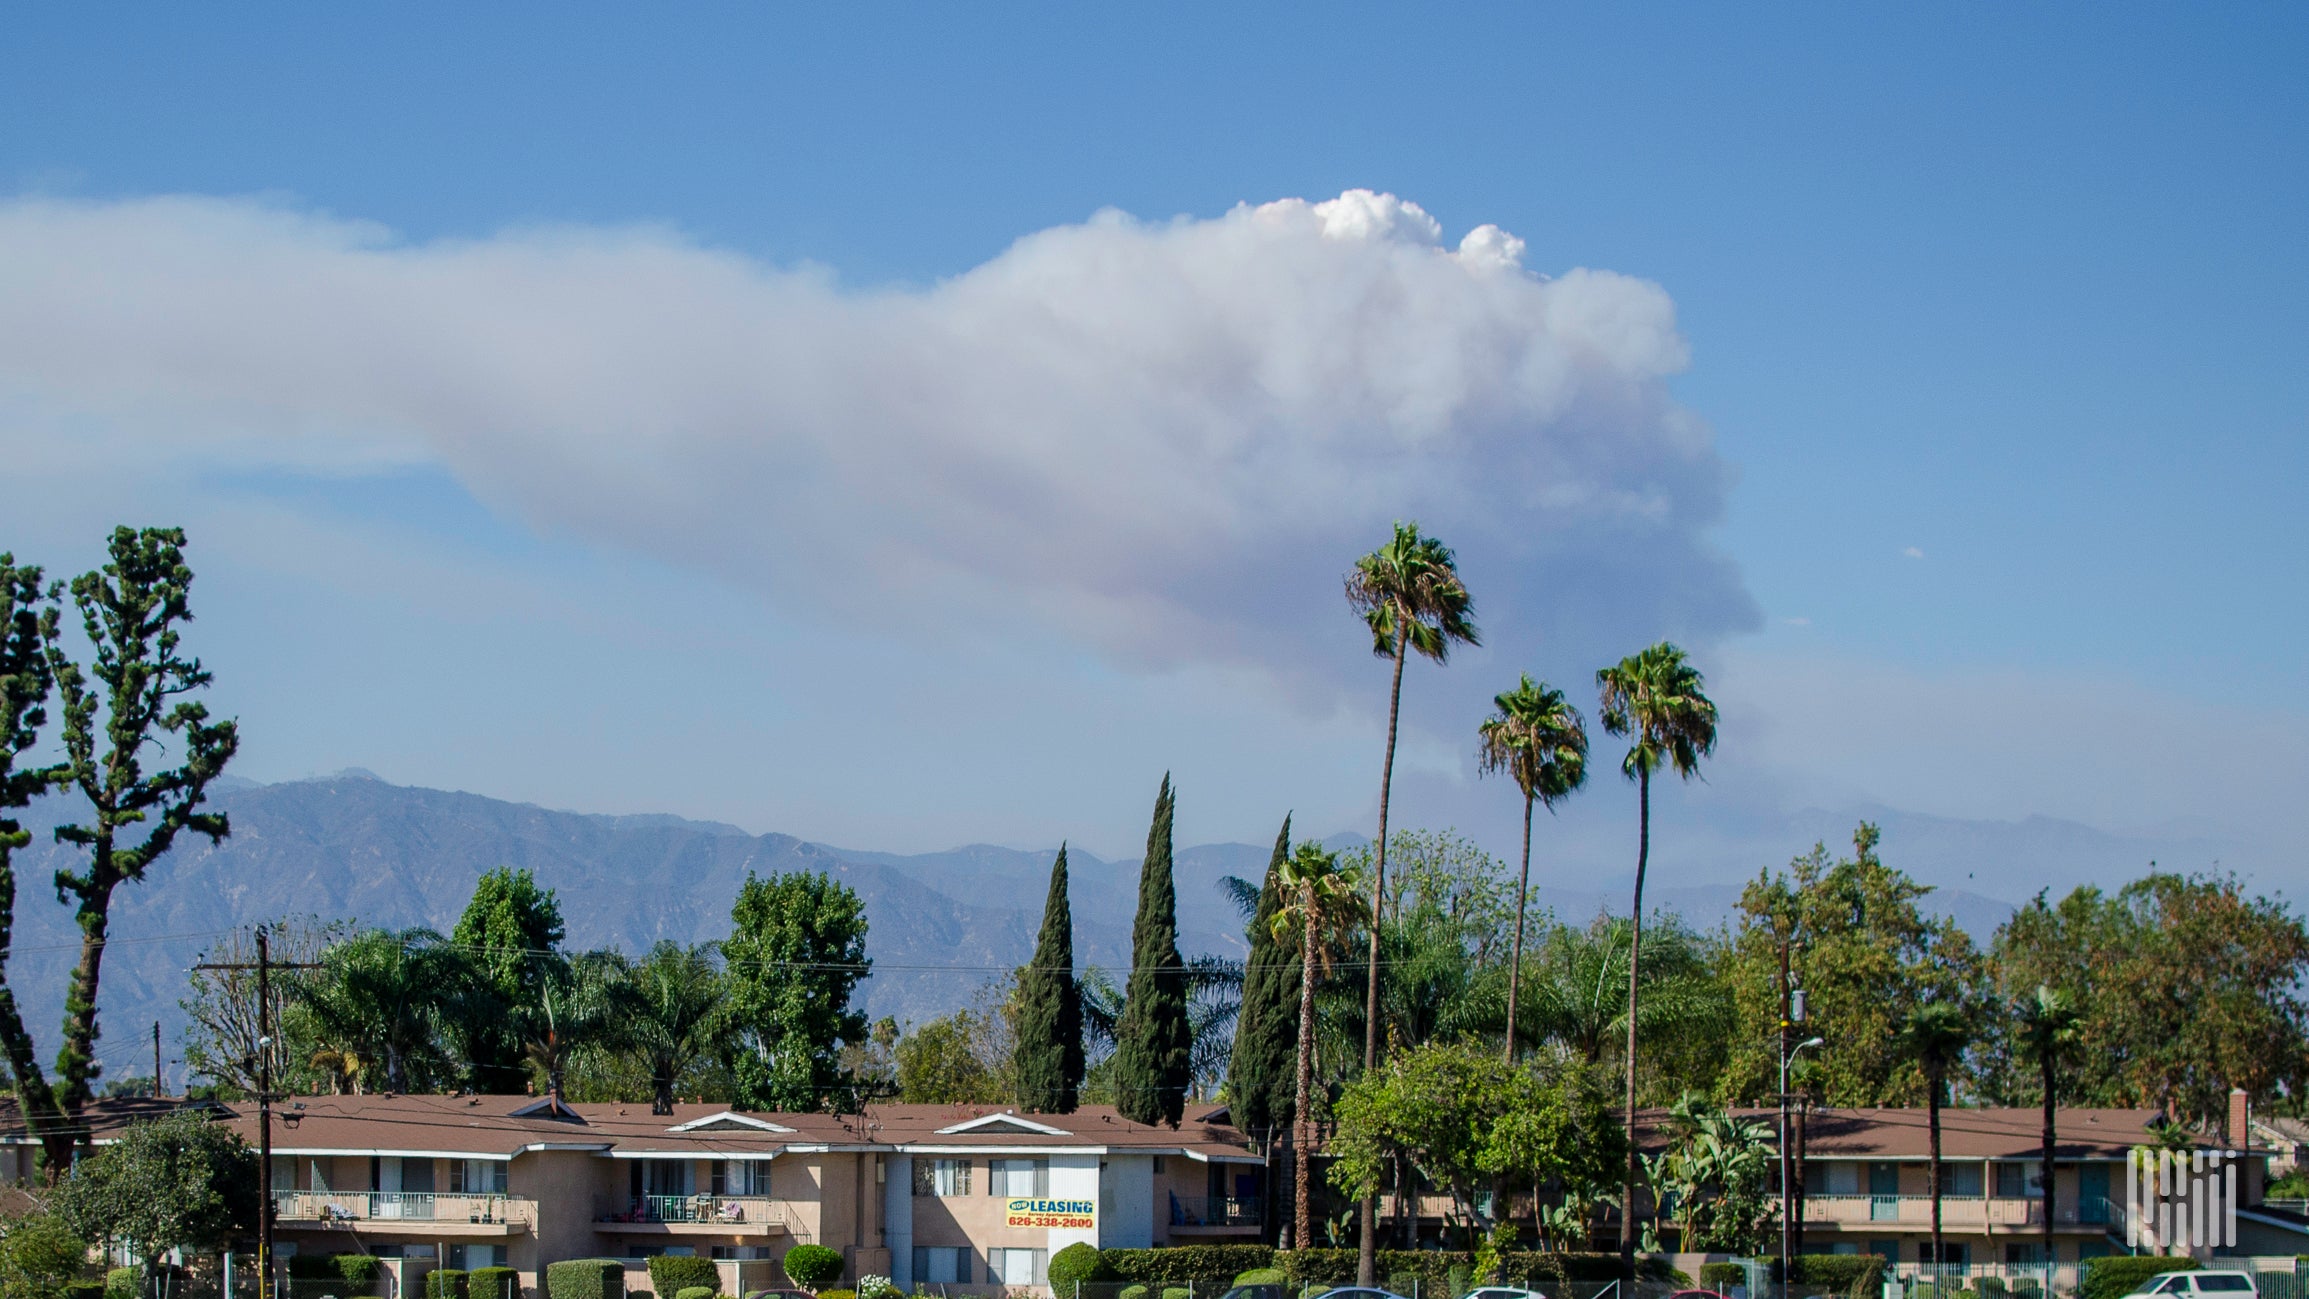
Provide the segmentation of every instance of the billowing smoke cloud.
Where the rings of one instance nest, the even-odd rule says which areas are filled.
[[[1729,477],[1706,430],[1665,387],[1688,360],[1668,296],[1655,284],[1604,271],[1530,272],[1523,241],[1485,225],[1450,247],[1427,212],[1391,196],[1355,190],[1334,200],[1243,206],[1215,219],[1147,223],[1112,212],[1026,237],[988,263],[926,289],[848,289],[816,269],[778,269],[656,229],[547,229],[411,244],[373,226],[248,202],[176,198],[110,203],[25,200],[0,205],[0,399],[51,456],[295,466],[340,472],[409,460],[443,466],[479,498],[542,529],[722,572],[811,613],[916,632],[1051,630],[1126,666],[1248,662],[1303,676],[1310,659],[1340,662],[1339,574],[1398,517],[1414,517],[1459,548],[1494,643],[1548,642],[1585,664],[1662,634],[1702,641],[1756,620],[1733,567],[1708,544]]]

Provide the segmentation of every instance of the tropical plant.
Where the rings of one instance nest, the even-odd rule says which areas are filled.
[[[1676,646],[1663,641],[1597,672],[1602,724],[1609,734],[1632,740],[1621,768],[1639,787],[1639,850],[1630,917],[1625,1123],[1633,1131],[1636,1111],[1638,998],[1641,962],[1642,897],[1648,865],[1651,776],[1664,765],[1686,780],[1696,773],[1701,758],[1712,751],[1716,738],[1717,707],[1705,695],[1702,675]],[[1621,1244],[1623,1255],[1631,1255],[1635,1245],[1636,1162],[1632,1144],[1625,1167]]]
[[[1585,780],[1587,740],[1583,719],[1560,691],[1524,676],[1515,689],[1494,696],[1495,715],[1481,724],[1481,771],[1508,773],[1523,795],[1522,846],[1508,984],[1504,1057],[1512,1064],[1516,1055],[1519,1020],[1517,1015],[1528,898],[1534,804],[1545,804],[1552,813],[1556,803],[1578,788]]]
[[[1615,1060],[1626,1043],[1628,1003],[1622,992],[1629,976],[1633,925],[1626,918],[1600,915],[1585,926],[1555,926],[1540,946],[1528,987],[1531,1005],[1527,1013],[1540,1037],[1590,1066]],[[1707,940],[1673,917],[1655,918],[1640,973],[1637,1034],[1649,1063],[1675,1059],[1678,1041],[1711,1052],[1730,1032],[1735,1019],[1729,991],[1713,966],[1716,958]],[[1659,1068],[1646,1075],[1640,1095],[1667,1102],[1701,1081],[1697,1068],[1680,1071]]]
[[[315,1044],[319,1067],[340,1078],[345,1089],[364,1090],[372,1066],[381,1071],[373,1080],[389,1091],[429,1090],[452,1085],[463,1072],[449,1041],[451,1026],[470,1019],[466,1006],[480,993],[475,972],[464,953],[430,929],[366,930],[326,950],[319,969],[299,982],[290,1015],[293,1030]]]
[[[2054,1165],[2056,1150],[2056,1109],[2061,1068],[2076,1046],[2080,1014],[2074,997],[2064,990],[2040,983],[2032,996],[2019,1000],[2014,1007],[2016,1043],[2022,1055],[2037,1066],[2040,1077],[2042,1112],[2042,1140],[2041,1169],[2045,1258],[2054,1258],[2054,1227],[2056,1203]]]
[[[569,957],[556,952],[540,959],[528,1012],[516,1017],[524,1058],[542,1079],[548,1096],[563,1096],[567,1071],[579,1052],[596,1047],[614,1047],[630,1040],[632,1002],[628,1000],[633,972],[620,953],[598,950]]]
[[[1687,1094],[1670,1107],[1667,1126],[1672,1142],[1654,1166],[1654,1190],[1675,1202],[1682,1250],[1754,1253],[1762,1247],[1773,1214],[1766,1188],[1775,1154],[1771,1131],[1764,1123],[1735,1116],[1696,1092]]]
[[[665,1115],[673,1113],[677,1081],[687,1067],[718,1045],[726,1018],[727,979],[715,963],[712,944],[685,945],[662,939],[639,962],[614,970],[609,996],[620,1018],[619,1041],[648,1066],[653,1114]]]
[[[1312,1242],[1309,1161],[1313,1141],[1312,1090],[1316,1039],[1314,1017],[1316,981],[1330,963],[1331,938],[1365,921],[1353,876],[1341,869],[1338,856],[1313,843],[1304,843],[1275,872],[1279,903],[1269,924],[1277,942],[1298,941],[1300,981],[1293,1112],[1294,1121],[1293,1156],[1294,1213],[1292,1243],[1296,1248],[1308,1248]]]
[[[1935,1263],[1945,1259],[1942,1235],[1942,1206],[1943,1180],[1941,1130],[1941,1110],[1945,1101],[1946,1079],[1950,1069],[1960,1062],[1972,1036],[1972,1025],[1963,1010],[1953,1002],[1935,1001],[1920,1006],[1910,1013],[1901,1030],[1901,1046],[1921,1067],[1926,1078],[1931,1207],[1931,1258]]]

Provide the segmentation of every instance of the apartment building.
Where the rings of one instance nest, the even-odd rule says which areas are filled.
[[[272,1190],[281,1252],[364,1253],[393,1258],[404,1288],[431,1267],[514,1266],[533,1285],[549,1262],[573,1258],[691,1254],[723,1259],[731,1293],[782,1283],[773,1263],[795,1244],[818,1243],[842,1250],[850,1278],[872,1273],[988,1294],[1043,1283],[1049,1254],[1073,1242],[1142,1247],[1192,1240],[1258,1239],[1262,1224],[1264,1162],[1230,1126],[1190,1117],[1179,1129],[1134,1123],[1103,1106],[1064,1115],[1028,1115],[982,1106],[876,1105],[863,1114],[757,1113],[689,1103],[659,1116],[646,1104],[572,1104],[525,1096],[383,1096],[310,1096],[278,1107],[273,1126]],[[0,1126],[0,1173],[29,1176],[33,1151],[20,1129]],[[217,1117],[256,1144],[254,1107],[220,1107]],[[106,1114],[98,1140],[126,1120]]]

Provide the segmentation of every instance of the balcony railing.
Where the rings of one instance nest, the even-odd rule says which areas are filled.
[[[781,1225],[786,1221],[783,1207],[767,1197],[738,1197],[707,1195],[648,1195],[621,1201],[597,1203],[595,1218],[600,1223],[670,1224],[699,1224],[747,1227]]]
[[[1170,1222],[1172,1226],[1255,1227],[1261,1224],[1262,1201],[1257,1197],[1183,1197],[1172,1195],[1170,1199]]]
[[[1805,1196],[1805,1217],[1809,1222],[1930,1224],[1933,1198],[1928,1195],[1811,1194]],[[1943,1224],[1952,1227],[2042,1226],[2044,1205],[2040,1197],[1990,1197],[1945,1195],[1940,1199]],[[2079,1200],[2065,1196],[2056,1207],[2055,1225],[2106,1225],[2119,1220],[2116,1208],[2105,1196]]]
[[[537,1217],[534,1200],[499,1194],[365,1191],[277,1191],[273,1196],[277,1221],[335,1223],[412,1221],[533,1226]]]

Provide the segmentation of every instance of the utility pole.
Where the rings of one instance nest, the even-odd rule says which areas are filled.
[[[1791,1279],[1791,1171],[1787,1078],[1791,1028],[1790,967],[1791,932],[1784,929],[1779,934],[1779,983],[1780,1005],[1777,1048],[1780,1065],[1778,1096],[1781,1229],[1780,1268],[1781,1294],[1785,1295]]]
[[[162,1080],[162,1055],[160,1025],[156,1020],[153,1025],[152,1036],[154,1061],[153,1082],[153,1094],[156,1099],[165,1097],[167,1093]]]
[[[258,1299],[273,1299],[272,1261],[275,1212],[272,1184],[271,1106],[274,1100],[270,1063],[273,1040],[270,1016],[269,974],[276,966],[269,957],[269,927],[259,924],[254,932],[257,960],[252,963],[202,963],[193,968],[216,971],[254,971],[257,976],[257,1036],[255,1055],[259,1117],[260,1193]],[[288,969],[317,968],[318,962],[289,962],[276,967]]]

